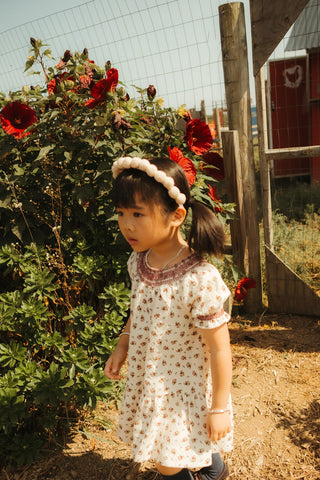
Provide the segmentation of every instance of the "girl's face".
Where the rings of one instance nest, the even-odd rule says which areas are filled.
[[[146,204],[137,198],[135,203],[132,207],[128,208],[119,207],[116,209],[118,214],[118,223],[122,234],[126,240],[136,252],[141,252],[157,246],[164,245],[172,236],[174,227],[173,214],[165,214],[161,206],[150,204]]]

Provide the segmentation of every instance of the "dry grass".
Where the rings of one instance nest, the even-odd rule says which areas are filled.
[[[320,399],[319,384],[320,350],[320,329],[319,320],[312,318],[270,315],[254,319],[236,318],[230,326],[234,366],[233,395],[236,427],[234,451],[226,456],[230,469],[230,479],[235,480],[289,480],[320,480]],[[2,470],[0,480],[154,480],[161,480],[151,464],[136,465],[131,461],[129,447],[119,442],[115,434],[118,413],[116,409],[108,409],[101,404],[99,409],[74,428],[65,445],[48,451],[45,459],[18,470]]]

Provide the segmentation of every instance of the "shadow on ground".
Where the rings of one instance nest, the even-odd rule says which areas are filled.
[[[285,411],[279,408],[275,408],[274,412],[278,419],[277,427],[285,428],[291,441],[297,446],[302,449],[307,449],[313,453],[316,458],[320,459],[320,445],[319,441],[320,435],[320,398],[314,400],[301,409],[292,409],[289,411]],[[320,473],[320,465],[318,464],[318,469]]]
[[[160,475],[153,469],[149,469],[140,467],[131,460],[118,458],[106,459],[99,454],[93,451],[73,456],[67,455],[63,457],[60,455],[52,455],[39,463],[39,470],[35,461],[31,466],[27,466],[17,472],[12,473],[4,468],[0,475],[0,480],[160,480]]]
[[[286,315],[269,314],[244,319],[236,316],[231,319],[230,326],[231,343],[234,345],[248,344],[248,346],[265,349],[271,348],[280,352],[290,351],[301,352],[320,352],[320,319],[315,317],[306,317]]]

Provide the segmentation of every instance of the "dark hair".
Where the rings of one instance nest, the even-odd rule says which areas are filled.
[[[192,222],[190,232],[188,238],[188,244],[194,251],[200,255],[206,253],[218,256],[223,255],[225,236],[223,226],[211,209],[202,203],[195,200],[191,197],[189,185],[185,173],[178,163],[166,158],[150,159],[150,163],[156,165],[158,169],[165,172],[169,177],[173,178],[175,186],[187,197],[184,206],[188,212],[189,206],[192,210]],[[112,191],[112,201],[116,207],[131,208],[134,204],[137,196],[143,202],[152,205],[161,205],[166,213],[170,213],[174,211],[179,207],[176,201],[169,196],[168,191],[163,185],[142,171],[134,168],[129,168],[122,171],[115,180]]]

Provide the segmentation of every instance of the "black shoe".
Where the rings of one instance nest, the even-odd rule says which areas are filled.
[[[224,467],[222,471],[219,476],[214,479],[217,480],[223,480],[227,478],[229,474],[229,469],[227,464],[225,463],[224,462]],[[199,471],[193,474],[195,480],[207,480],[207,477]]]

